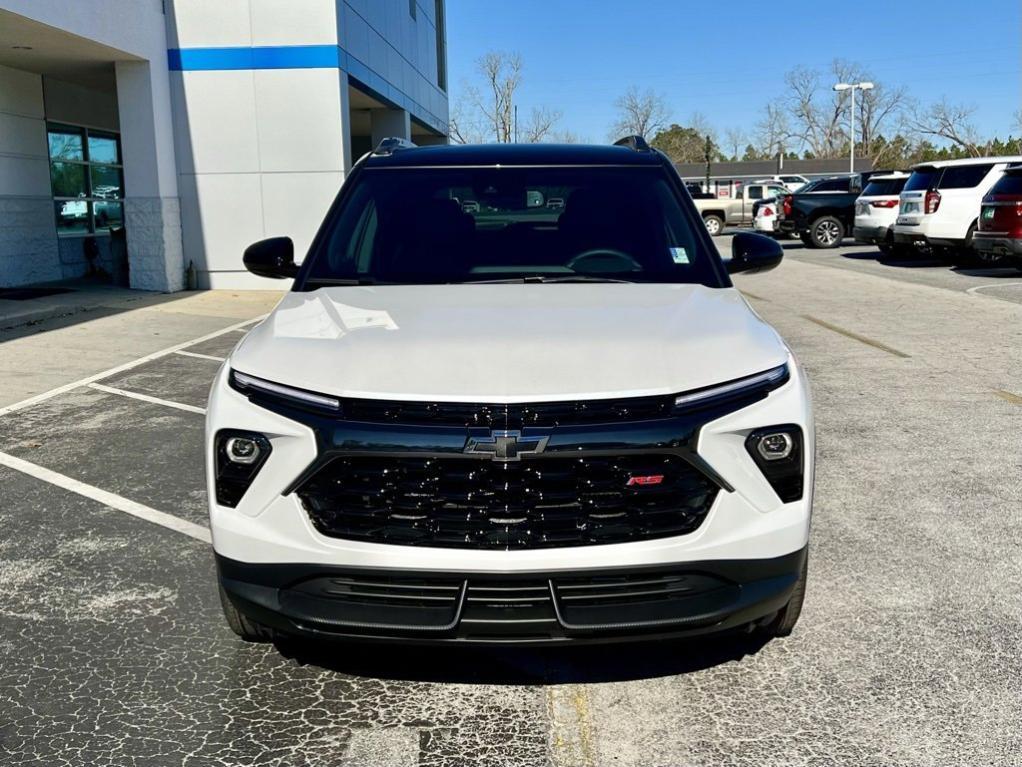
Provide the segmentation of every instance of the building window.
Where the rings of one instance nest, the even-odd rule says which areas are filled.
[[[93,233],[105,233],[112,229],[123,225],[123,173],[119,137],[114,133],[83,128],[50,124],[48,128],[48,139],[51,183],[58,235],[79,235]]]
[[[437,66],[437,85],[442,91],[447,92],[447,72],[446,49],[446,39],[444,5],[444,0],[435,0],[435,22],[436,44]]]
[[[409,13],[412,19],[416,21],[417,17],[416,0],[409,0]]]

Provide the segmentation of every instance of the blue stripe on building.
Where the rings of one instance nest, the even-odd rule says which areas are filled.
[[[169,68],[174,71],[248,70],[257,69],[286,69],[337,68],[341,66],[342,49],[335,45],[299,45],[294,46],[236,47],[172,49],[168,50]]]

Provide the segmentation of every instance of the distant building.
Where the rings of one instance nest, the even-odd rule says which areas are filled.
[[[194,264],[199,287],[267,287],[273,284],[243,271],[242,250],[253,241],[272,235],[292,236],[300,259],[354,160],[385,136],[400,136],[421,143],[446,142],[448,111],[444,0],[104,0],[95,3],[60,0],[0,0],[0,287],[83,276],[93,263],[138,288],[167,291],[182,289],[188,264]]]
[[[780,169],[777,160],[724,162],[711,163],[710,188],[706,190],[706,163],[676,163],[675,166],[684,180],[699,183],[703,189],[719,196],[733,196],[736,186],[776,175],[800,175],[810,179],[849,173],[849,163],[847,158],[839,159],[801,160],[785,159]],[[865,158],[855,160],[855,172],[868,172],[873,170],[872,159]]]

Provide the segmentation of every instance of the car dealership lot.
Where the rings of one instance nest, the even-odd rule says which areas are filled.
[[[735,278],[755,309],[780,330],[807,368],[814,385],[819,457],[809,587],[805,611],[793,637],[760,646],[743,640],[531,650],[441,650],[341,645],[324,647],[245,645],[222,621],[205,527],[201,407],[216,367],[259,312],[204,322],[166,310],[161,343],[139,348],[140,365],[114,357],[74,376],[83,380],[114,366],[122,369],[78,387],[57,379],[40,388],[21,382],[26,398],[62,386],[58,394],[0,414],[0,525],[0,753],[3,764],[87,765],[533,765],[899,764],[1016,763],[1022,750],[1022,661],[1017,651],[1022,635],[1022,275],[1004,270],[955,270],[923,260],[883,264],[869,247],[810,252],[794,240],[781,267],[768,274]],[[16,347],[19,366],[50,354],[71,331],[86,345],[91,322],[0,343],[0,360]]]

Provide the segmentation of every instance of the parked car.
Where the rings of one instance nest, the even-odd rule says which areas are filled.
[[[721,234],[726,226],[747,226],[753,223],[753,204],[759,200],[787,193],[784,187],[775,183],[750,183],[739,188],[735,197],[703,199],[696,199],[695,204],[701,215],[708,231],[714,236]]]
[[[772,176],[769,180],[775,182],[779,182],[791,192],[799,191],[805,185],[810,182],[807,178],[801,175],[795,174],[780,174]]]
[[[831,248],[838,247],[847,233],[853,229],[855,210],[855,201],[861,191],[862,180],[860,175],[847,175],[818,180],[803,187],[796,193],[784,195],[781,205],[783,218],[780,223],[780,231],[799,236],[809,248]]]
[[[774,236],[779,233],[779,218],[778,214],[779,208],[778,198],[774,197],[760,202],[755,205],[755,210],[753,218],[753,231],[760,232]]]
[[[1014,165],[1007,168],[982,201],[977,229],[973,236],[972,246],[984,260],[1012,265],[1022,270],[1022,165]]]
[[[257,276],[295,279],[289,293],[232,351],[213,384],[207,409],[205,454],[212,538],[224,615],[232,631],[253,642],[285,635],[366,641],[555,644],[701,634],[745,627],[767,638],[791,633],[805,594],[815,455],[812,410],[804,371],[778,335],[741,297],[728,273],[761,271],[781,263],[782,247],[760,234],[737,233],[727,262],[721,259],[672,163],[637,137],[620,146],[489,145],[416,147],[395,139],[355,163],[299,268],[290,238],[264,239],[245,250],[244,265]],[[529,191],[566,199],[563,211],[526,205]],[[469,214],[454,200],[470,191],[482,211]]]
[[[893,255],[899,246],[895,246],[893,227],[898,214],[899,196],[909,177],[909,173],[897,172],[892,174],[872,175],[856,202],[853,233],[854,239],[858,242],[877,246],[885,255]]]
[[[975,254],[971,247],[973,236],[978,228],[981,202],[1011,163],[1022,163],[1022,156],[977,158],[923,163],[913,166],[912,172],[900,196],[900,207],[894,230],[895,243],[925,249],[951,261],[965,261]]]

